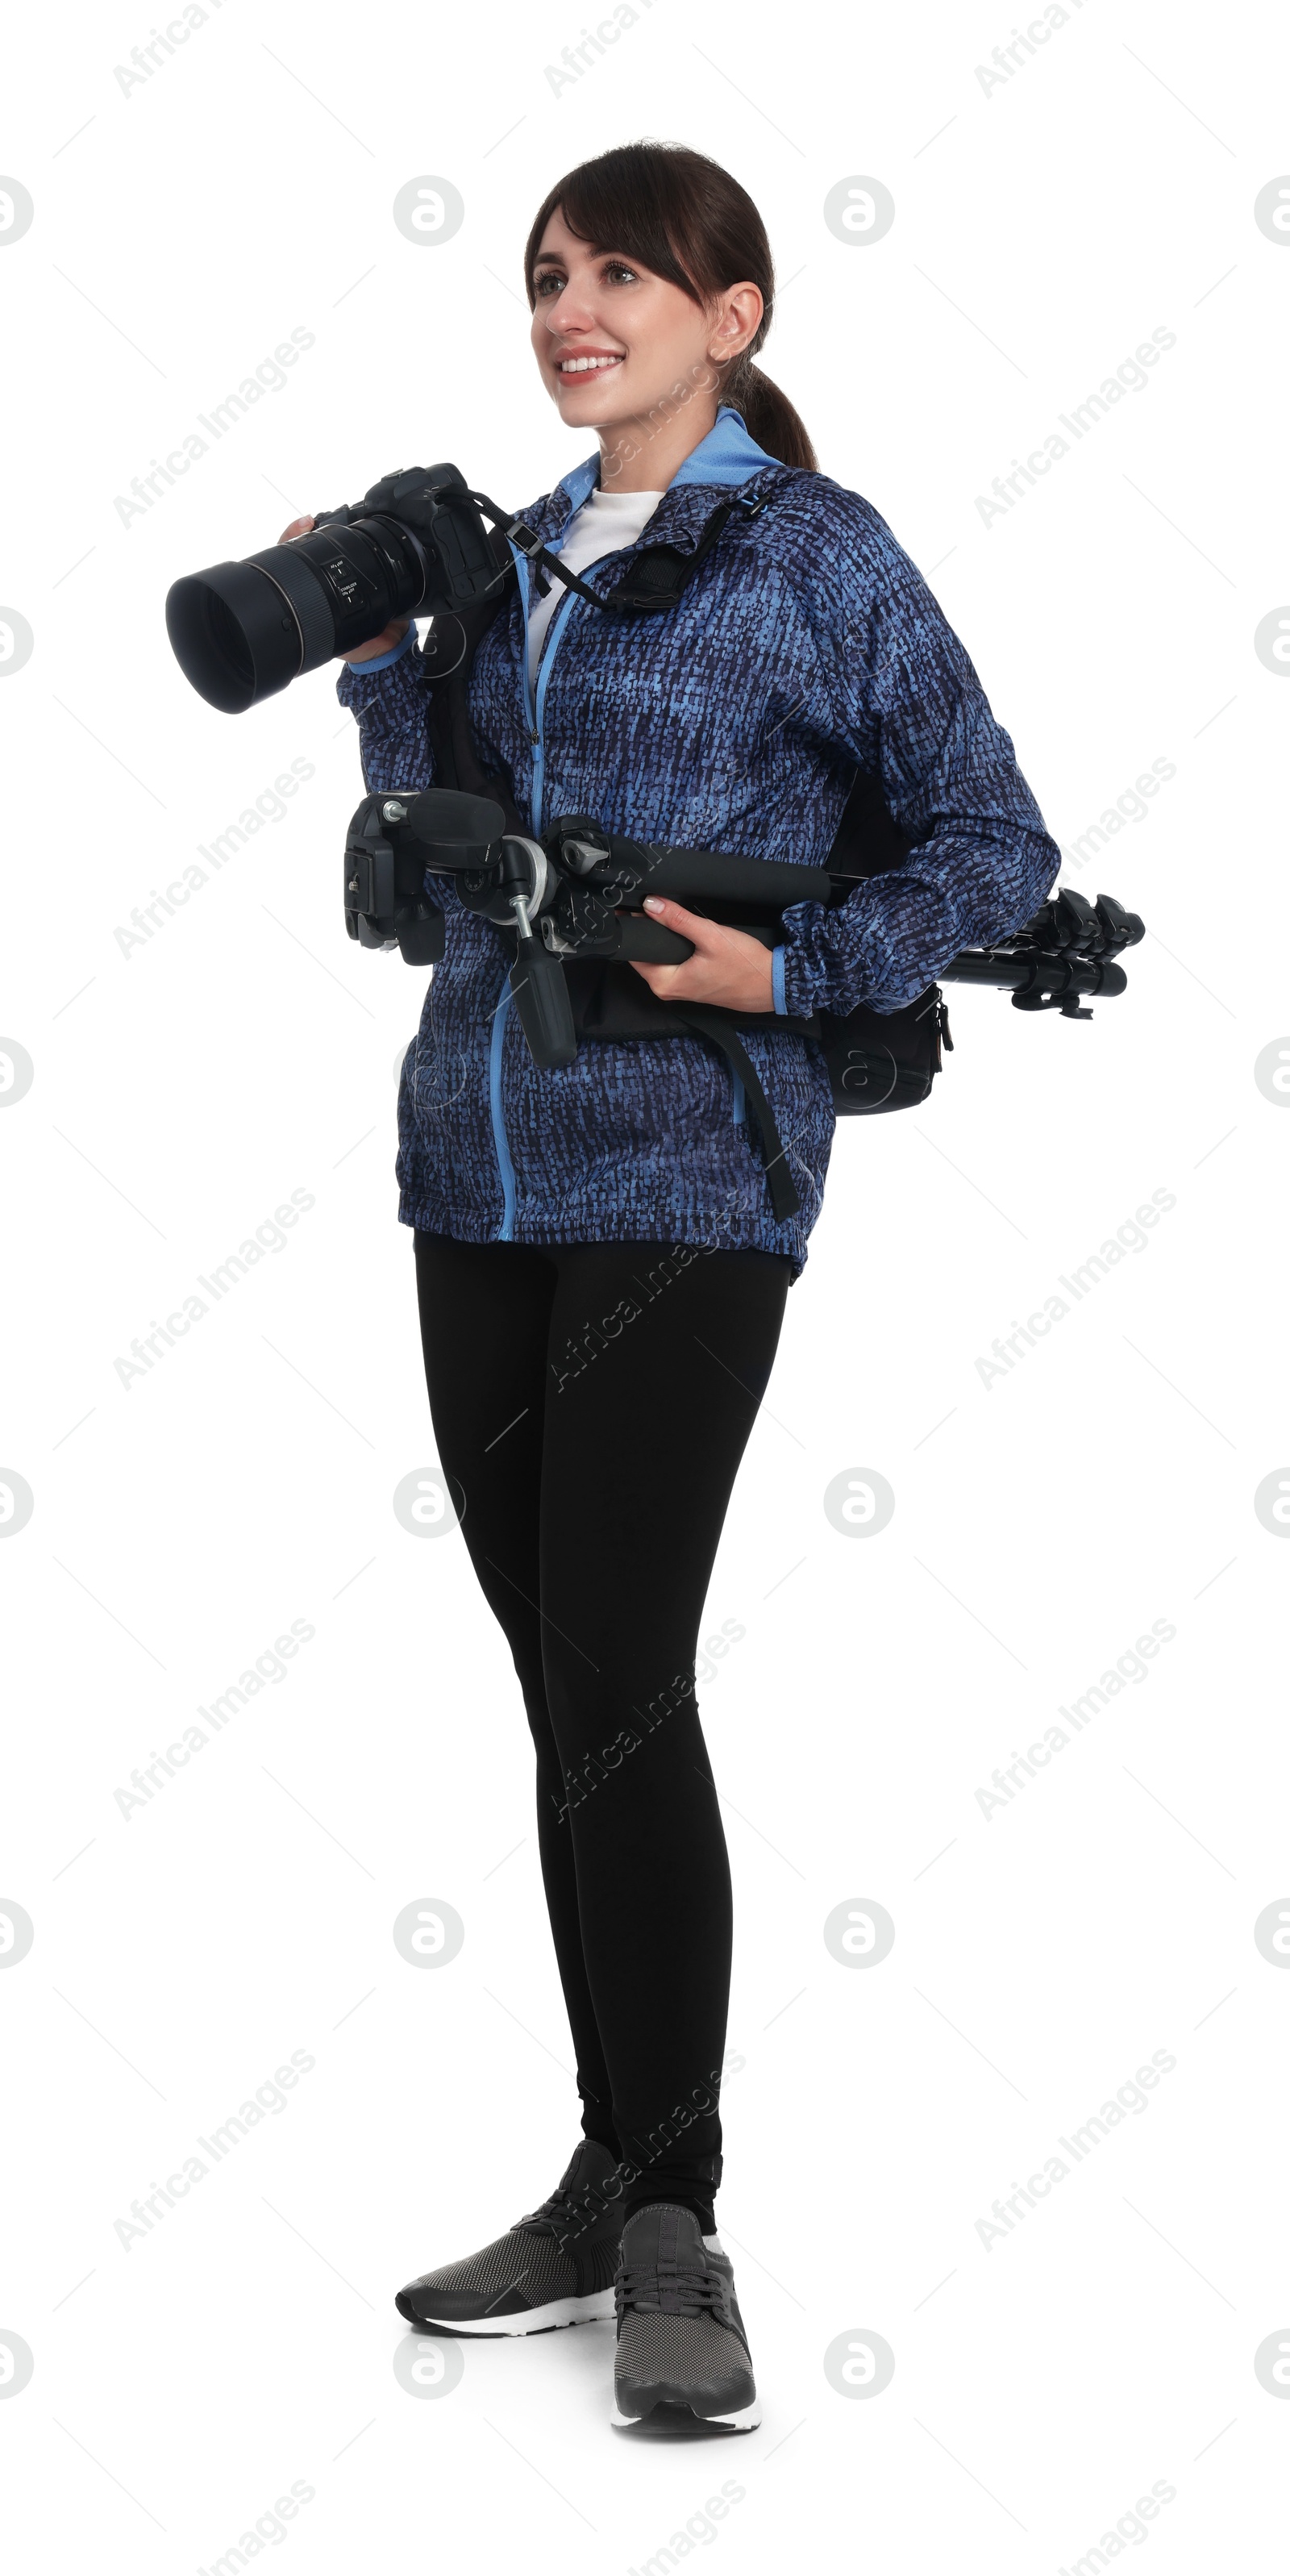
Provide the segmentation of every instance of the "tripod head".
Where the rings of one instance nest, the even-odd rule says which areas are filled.
[[[517,958],[509,980],[535,1062],[546,1069],[575,1061],[577,1045],[562,964],[534,929],[533,920],[555,897],[554,871],[541,842],[506,833],[504,811],[491,800],[452,790],[369,796],[351,820],[345,855],[345,915],[348,934],[369,948],[399,947],[406,963],[435,964],[443,955],[445,924],[442,909],[426,900],[423,881],[428,873],[454,879],[464,904],[515,935]]]

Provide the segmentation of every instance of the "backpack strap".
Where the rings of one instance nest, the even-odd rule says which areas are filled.
[[[705,522],[692,551],[687,554],[666,543],[646,546],[625,569],[613,591],[599,604],[611,613],[623,614],[673,605],[718,540],[735,509],[742,510],[746,521],[757,517],[765,506],[768,496],[739,491],[717,506]]]
[[[428,680],[428,731],[437,785],[491,798],[502,806],[507,833],[526,838],[529,824],[521,817],[505,780],[484,771],[476,752],[470,724],[469,687],[475,653],[482,638],[508,600],[517,576],[508,544],[496,528],[487,538],[501,574],[495,595],[435,617],[423,648],[422,665]]]
[[[603,596],[558,559],[520,518],[507,518],[482,492],[469,495],[496,524],[493,531],[523,554],[533,569],[551,573],[566,588],[608,614],[618,616],[673,606],[702,562],[713,549],[733,512],[740,509],[748,520],[758,515],[772,495],[756,492],[751,485],[731,494],[709,514],[690,553],[665,543],[645,547],[624,570],[614,590]]]
[[[802,1200],[790,1173],[785,1152],[765,1092],[730,1015],[719,1009],[673,998],[666,1007],[718,1047],[742,1082],[749,1111],[758,1130],[774,1216],[779,1222],[799,1212]]]
[[[841,877],[861,881],[899,865],[914,846],[913,839],[898,826],[888,809],[878,773],[857,770],[831,848],[822,866]]]

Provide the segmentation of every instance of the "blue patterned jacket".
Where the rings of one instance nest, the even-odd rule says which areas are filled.
[[[1061,860],[969,658],[915,567],[869,502],[830,479],[770,460],[725,406],[714,429],[686,459],[638,540],[582,574],[605,593],[641,546],[662,541],[690,551],[709,514],[732,487],[767,496],[753,519],[736,512],[673,609],[619,621],[565,592],[548,627],[533,693],[525,676],[529,567],[476,651],[470,687],[471,728],[484,769],[503,773],[536,834],[561,814],[585,813],[634,838],[817,865],[826,861],[856,771],[878,772],[888,809],[917,844],[901,866],[861,885],[842,906],[790,908],[774,964],[778,1012],[897,1007],[923,992],[956,952],[1018,928],[1046,897]],[[779,1128],[803,1205],[794,1217],[775,1220],[757,1141],[725,1059],[699,1037],[585,1042],[569,1068],[536,1069],[507,992],[508,959],[495,929],[462,906],[451,883],[427,880],[447,914],[446,942],[400,1082],[398,1174],[402,1222],[472,1242],[642,1239],[787,1252],[797,1279],[820,1205],[835,1127],[830,1084],[819,1046],[770,1022],[741,1032]],[[396,654],[341,671],[337,696],[356,716],[368,792],[433,785],[421,653],[413,627]],[[522,517],[553,550],[598,477],[592,456]]]

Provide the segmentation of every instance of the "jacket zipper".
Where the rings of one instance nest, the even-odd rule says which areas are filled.
[[[540,838],[543,822],[544,772],[544,749],[541,728],[550,669],[561,631],[577,595],[567,590],[555,610],[543,639],[536,676],[536,704],[528,677],[527,642],[527,565],[525,565],[525,647],[524,670],[533,760],[530,806],[532,834]]]
[[[489,1081],[491,1118],[504,1203],[502,1220],[494,1240],[513,1241],[516,1195],[515,1176],[504,1125],[501,1098],[502,1052],[506,1020],[513,997],[508,983],[494,1015],[490,1049]]]
[[[538,662],[535,692],[528,670],[529,566],[526,556],[515,553],[522,605],[522,669],[525,707],[532,753],[530,828],[534,838],[540,837],[543,819],[544,775],[544,749],[541,727],[550,668],[561,631],[577,595],[568,589],[555,609],[543,639]],[[495,1240],[513,1240],[517,1184],[505,1130],[501,1096],[502,1052],[511,995],[508,987],[495,1014],[490,1047],[490,1109],[495,1148],[503,1194],[503,1216]],[[744,1121],[745,1104],[742,1080],[734,1077],[733,1116],[736,1126]],[[563,529],[551,541],[551,552],[557,552]],[[752,514],[765,505],[759,500]]]
[[[557,606],[547,630],[539,658],[535,699],[528,666],[529,566],[522,554],[517,559],[522,605],[522,668],[525,706],[533,758],[530,817],[532,835],[538,838],[542,825],[543,771],[542,717],[549,669],[559,630],[576,595],[568,591]],[[505,1128],[502,1101],[502,1063],[505,1032],[512,996],[508,984],[494,1016],[489,1057],[490,1114],[503,1199],[503,1214],[494,1241],[513,1241],[516,1205],[516,1179]]]

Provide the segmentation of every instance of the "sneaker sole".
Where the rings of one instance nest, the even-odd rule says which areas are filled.
[[[558,2301],[513,2315],[472,2320],[420,2317],[403,2319],[414,2331],[486,2338],[521,2337],[550,2331],[579,2323],[612,2319],[616,2313],[613,2287],[602,2292]]]
[[[610,2417],[611,2425],[616,2429],[631,2429],[639,2424],[653,2422],[658,2415],[688,2415],[690,2419],[702,2424],[738,2432],[746,2432],[757,2428],[762,2421],[760,2404],[755,2398],[750,2405],[743,2409],[716,2415],[702,2415],[697,2409],[674,2403],[660,2404],[644,2416],[630,2416],[621,2412],[616,2403]]]

